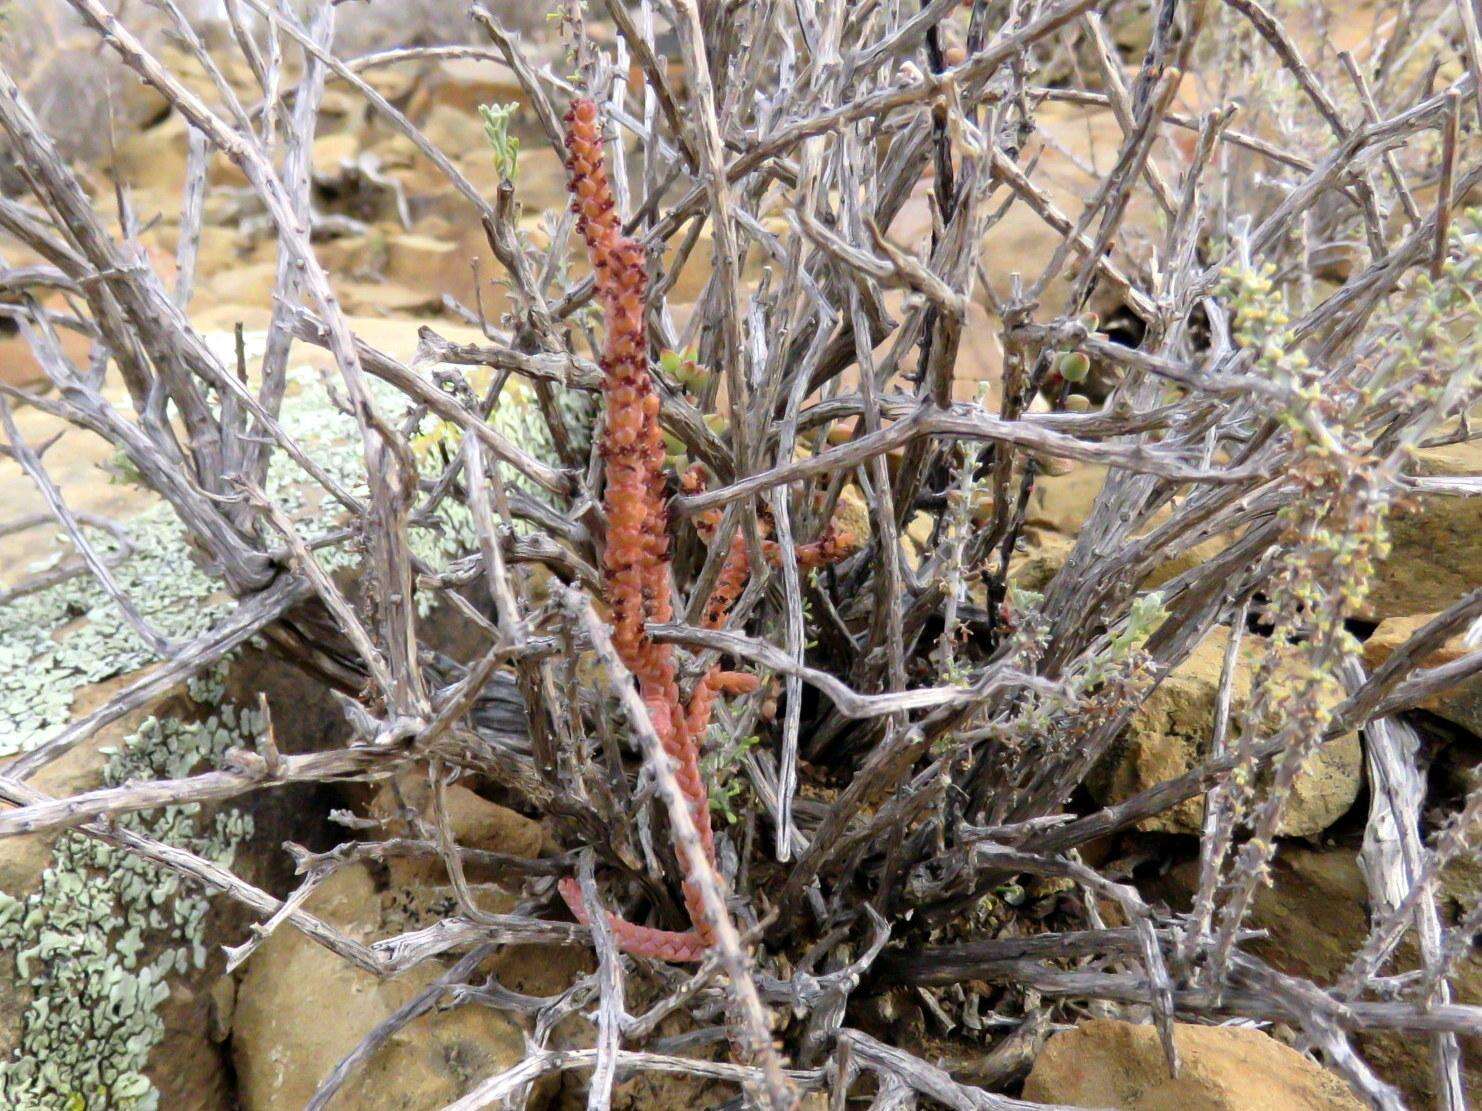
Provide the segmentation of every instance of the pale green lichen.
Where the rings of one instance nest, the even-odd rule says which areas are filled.
[[[522,380],[507,381],[489,421],[490,426],[542,462],[558,464],[558,453],[530,388]],[[437,569],[477,549],[472,515],[463,503],[447,498],[438,506],[436,528],[417,527],[409,530],[412,553]],[[431,415],[424,415],[412,440],[423,478],[436,478],[459,451],[463,434],[457,425]],[[500,474],[505,484],[551,504],[552,498],[546,491],[505,464],[500,464]],[[430,594],[418,595],[419,616],[426,617],[436,599]],[[575,390],[568,393],[562,408],[578,413]],[[482,375],[474,375],[473,386],[483,386]]]
[[[173,872],[80,833],[68,831],[57,839],[52,860],[35,890],[20,899],[0,892],[0,950],[13,955],[14,981],[30,990],[31,998],[21,1017],[20,1043],[0,1068],[0,1106],[22,1110],[124,1108],[145,1111],[159,1106],[159,1094],[144,1072],[150,1053],[165,1032],[158,1008],[170,994],[169,977],[204,968],[208,954],[205,929],[209,898]],[[250,746],[264,727],[258,713],[224,705],[202,721],[151,718],[107,756],[101,777],[107,787],[131,780],[183,776],[217,764],[231,747]],[[142,833],[225,866],[230,864],[237,844],[252,834],[252,817],[236,809],[207,813],[192,803],[125,815],[116,820],[120,827]],[[224,690],[217,676],[193,684],[192,696],[215,701]]]
[[[154,658],[93,577],[83,575],[0,608],[0,758],[37,747],[69,722],[74,695],[81,687],[141,668]],[[155,503],[126,524],[133,551],[112,573],[148,621],[167,637],[183,640],[200,635],[225,614],[230,604],[214,580],[193,561],[184,529],[166,504]],[[290,391],[280,420],[285,430],[336,480],[359,497],[368,495],[360,439],[353,419],[334,407],[319,373],[301,366],[290,371]],[[343,526],[343,509],[310,481],[285,453],[275,454],[267,481],[269,495],[292,517],[309,543]],[[525,383],[510,381],[489,423],[538,458],[554,463],[556,455],[549,433]],[[413,553],[437,569],[473,550],[472,522],[465,506],[447,498],[438,509],[438,527],[410,529]],[[373,381],[372,392],[383,413],[394,418],[408,410],[407,400],[390,387]],[[320,564],[332,571],[354,566],[360,555],[346,546],[330,546],[316,552]],[[235,359],[233,335],[221,333],[205,337],[222,359]],[[121,547],[114,537],[99,533],[91,538],[106,558],[117,555]],[[440,471],[445,455],[430,451],[422,463],[429,477]],[[542,492],[504,466],[505,480],[537,496]],[[261,354],[262,334],[246,336],[248,358]],[[583,399],[573,392],[564,402],[577,414]],[[432,599],[419,596],[424,617]],[[424,431],[438,422],[424,417]]]
[[[0,608],[0,758],[37,746],[69,721],[74,693],[81,687],[142,667],[154,658],[93,578],[84,575]],[[166,507],[157,507],[131,523],[129,530],[134,551],[112,572],[149,622],[170,637],[187,638],[203,633],[220,613],[220,606],[201,603],[215,591],[211,580],[190,561],[181,528]],[[118,552],[118,541],[107,534],[92,537],[107,558]]]
[[[22,1017],[21,1044],[0,1067],[0,1107],[29,1111],[156,1108],[160,1096],[144,1072],[150,1052],[165,1033],[158,1006],[169,996],[169,977],[205,967],[207,898],[171,872],[77,832],[61,835],[36,889],[23,897],[0,892],[0,951],[13,956],[13,979],[33,995]],[[0,758],[36,747],[68,723],[79,688],[140,668],[154,659],[91,576],[82,576],[0,607]],[[230,601],[192,558],[184,529],[166,504],[155,503],[126,524],[131,551],[112,573],[148,621],[166,636],[180,641],[202,634],[228,611]],[[186,775],[214,764],[232,747],[249,747],[263,726],[256,713],[221,704],[226,689],[219,668],[186,685],[193,702],[213,712],[203,720],[151,719],[109,756],[101,775],[105,784]],[[318,373],[299,367],[292,371],[281,425],[339,483],[361,498],[368,494],[359,436],[352,419],[335,408]],[[198,806],[179,806],[124,816],[118,823],[225,865],[251,829],[251,818],[237,810],[204,815]],[[276,454],[267,480],[268,492],[310,543],[343,526],[343,509],[312,483],[284,453]],[[508,438],[549,463],[557,459],[548,431],[524,383],[510,382],[489,423]],[[437,569],[473,550],[472,522],[465,507],[448,498],[437,512],[438,527],[412,529],[413,552]],[[328,571],[352,567],[360,556],[346,546],[326,546],[315,556]],[[376,383],[372,394],[385,415],[405,414],[406,399]],[[110,560],[123,551],[116,537],[100,533],[94,543]],[[207,336],[221,358],[234,359],[234,336]],[[428,478],[438,474],[448,455],[429,451],[423,465]],[[504,467],[504,479],[539,497],[541,492]],[[262,335],[247,337],[249,358],[261,353]],[[583,398],[572,393],[562,400],[576,414]]]

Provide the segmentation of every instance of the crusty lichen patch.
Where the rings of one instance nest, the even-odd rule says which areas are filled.
[[[20,899],[0,891],[0,950],[12,956],[14,980],[32,996],[22,1015],[19,1045],[0,1066],[0,1107],[21,1109],[156,1108],[159,1095],[144,1072],[151,1051],[165,1033],[157,1010],[169,994],[168,977],[204,968],[208,954],[205,932],[208,898],[172,872],[80,833],[68,831],[57,840],[52,861],[34,891]],[[264,726],[257,712],[219,704],[223,689],[216,678],[191,684],[191,696],[208,716],[196,721],[152,717],[108,755],[101,774],[105,787],[132,780],[183,776],[217,764],[229,749],[252,744]],[[207,813],[194,803],[121,816],[117,824],[229,866],[237,845],[252,832],[252,817],[236,808]]]
[[[37,746],[68,722],[77,689],[144,666],[154,657],[93,578],[85,575],[0,607],[0,758]],[[189,638],[205,632],[222,608],[207,602],[215,590],[211,580],[189,560],[181,527],[166,507],[155,507],[129,525],[133,554],[115,567],[113,574],[152,625],[170,637]],[[96,534],[90,537],[108,559],[119,551],[119,542],[108,534]]]
[[[0,1108],[155,1108],[160,1096],[143,1070],[164,1032],[158,1009],[169,993],[169,977],[205,967],[207,897],[161,868],[78,833],[64,833],[56,841],[54,861],[28,896],[0,892],[0,948],[13,956],[13,983],[30,991],[16,1052],[0,1065]],[[81,687],[143,667],[154,658],[92,576],[83,575],[0,608],[0,758],[36,747],[67,725]],[[157,504],[126,523],[130,551],[112,571],[148,621],[168,637],[185,640],[205,632],[231,606],[215,579],[193,559],[184,530],[166,504]],[[216,763],[229,748],[249,746],[261,726],[257,713],[223,705],[219,677],[191,684],[191,693],[205,719],[151,718],[106,760],[104,784],[185,775]],[[337,409],[320,374],[303,366],[291,371],[282,425],[349,492],[366,496],[365,465],[354,420]],[[225,864],[253,825],[248,815],[233,809],[205,815],[195,806],[177,806],[126,816],[121,824]],[[341,508],[279,452],[268,475],[268,491],[311,543],[344,524]],[[413,552],[437,568],[473,549],[473,529],[466,509],[449,498],[440,508],[436,526],[412,530]],[[510,382],[491,422],[497,429],[537,456],[555,461],[550,436],[524,385]],[[428,477],[440,472],[457,440],[445,432],[423,458]],[[352,565],[360,555],[344,545],[328,545],[315,553],[329,571]],[[381,386],[374,391],[388,416],[405,414],[406,399]],[[100,531],[91,538],[110,561],[124,552],[120,540]],[[234,358],[234,337],[209,336],[220,357]],[[261,353],[262,336],[246,336],[249,358]]]
[[[204,968],[208,953],[205,925],[209,899],[173,873],[76,832],[58,838],[52,863],[30,894],[0,893],[0,952],[13,958],[10,983],[29,990],[17,1049],[0,1064],[0,1108],[40,1109],[157,1108],[160,1096],[144,1072],[151,1051],[165,1033],[158,1009],[170,992],[168,978]],[[141,668],[154,658],[91,575],[83,575],[0,608],[0,758],[34,748],[67,725],[80,688]],[[194,561],[184,530],[168,506],[158,502],[126,524],[131,551],[113,567],[113,575],[154,628],[177,641],[199,636],[226,613],[230,604],[211,575]],[[220,670],[188,687],[203,719],[150,718],[108,758],[101,774],[105,785],[190,774],[215,764],[230,747],[249,747],[263,726],[256,712],[224,704]],[[310,368],[295,368],[281,420],[284,429],[340,484],[361,498],[368,492],[355,422],[333,404],[324,379]],[[203,814],[198,806],[179,806],[125,816],[120,824],[226,865],[252,830],[251,816],[233,809]],[[268,473],[268,492],[310,543],[343,526],[343,510],[279,452]],[[549,433],[524,383],[510,382],[490,424],[537,457],[556,462]],[[436,568],[473,550],[472,522],[465,507],[448,499],[439,508],[436,527],[412,529],[414,553]],[[422,462],[427,476],[439,474],[458,438],[442,429]],[[360,554],[347,544],[318,548],[315,556],[330,571],[353,566]],[[386,414],[400,417],[408,406],[391,388],[373,384],[373,393]],[[124,551],[118,539],[101,531],[90,537],[110,563]],[[234,337],[224,333],[206,337],[222,359],[235,359]],[[247,336],[248,357],[260,356],[263,336]],[[503,467],[505,479],[541,495]]]
[[[81,687],[138,669],[152,661],[152,655],[93,577],[85,574],[0,607],[0,758],[37,747],[69,722],[74,696]],[[125,524],[133,550],[112,572],[147,620],[167,637],[183,640],[203,634],[230,606],[214,579],[193,560],[184,529],[168,506],[159,502]],[[363,457],[354,420],[333,405],[325,378],[309,367],[297,367],[289,372],[289,394],[280,420],[285,430],[335,479],[357,496],[367,496]],[[295,520],[303,537],[311,543],[343,525],[342,508],[325,494],[281,451],[274,456],[267,483],[270,496]],[[537,457],[553,462],[556,456],[549,432],[525,384],[508,382],[490,424]],[[437,568],[472,550],[472,525],[466,508],[449,498],[440,505],[435,526],[411,529],[414,553]],[[329,571],[352,566],[360,555],[348,545],[319,548],[316,556]],[[372,392],[385,414],[398,418],[409,409],[406,400],[389,387],[373,381]],[[205,337],[228,364],[235,359],[235,338],[225,332]],[[95,531],[89,537],[110,561],[122,550],[117,538]],[[426,451],[423,465],[428,476],[437,475],[446,457],[441,450]],[[248,359],[261,355],[263,335],[246,336]],[[433,435],[438,421],[423,417],[423,431]],[[456,436],[439,436],[456,448]],[[507,468],[502,468],[507,479],[520,483]]]

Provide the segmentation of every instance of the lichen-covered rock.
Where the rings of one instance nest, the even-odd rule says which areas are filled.
[[[400,977],[380,981],[287,926],[273,934],[250,959],[236,995],[231,1041],[243,1111],[300,1111],[325,1078],[366,1035],[445,972],[447,966],[431,960]],[[524,1030],[504,1013],[471,1005],[422,1015],[404,1027],[354,1072],[334,1104],[339,1111],[434,1111],[466,1093],[477,1081],[518,1062],[524,1054]],[[338,870],[308,901],[309,910],[364,941],[382,934],[382,898],[367,867],[358,864]]]
[[[144,1110],[160,1106],[229,1107],[224,1065],[193,1018],[198,990],[210,981],[218,950],[207,939],[216,922],[210,897],[171,872],[79,832],[67,831],[56,837],[33,837],[7,862],[0,904],[0,998],[0,1107],[104,1106]],[[107,731],[39,772],[34,782],[40,789],[62,792],[141,779],[179,777],[217,764],[230,748],[249,744],[264,726],[258,714],[223,702],[224,686],[209,680],[162,701],[129,732]],[[116,823],[222,864],[232,864],[240,844],[253,835],[254,819],[235,807],[172,806],[120,816]],[[167,1052],[174,1063],[156,1069],[156,1051]]]
[[[1440,611],[1482,583],[1482,497],[1426,495],[1396,506],[1390,518],[1391,551],[1379,566],[1362,616],[1375,620]],[[1428,449],[1418,452],[1414,473],[1424,476],[1482,476],[1482,440]]]
[[[1087,783],[1100,800],[1110,804],[1189,771],[1208,754],[1228,632],[1222,628],[1214,630],[1151,694]],[[1357,736],[1350,735],[1323,746],[1307,763],[1296,778],[1291,799],[1278,832],[1287,836],[1312,836],[1325,829],[1345,813],[1357,797],[1362,778],[1362,753]],[[1234,736],[1265,646],[1259,637],[1245,636],[1235,668],[1230,731]],[[1160,832],[1198,833],[1202,824],[1203,798],[1197,796],[1143,822],[1139,828]],[[1295,666],[1281,662],[1276,669],[1273,682],[1284,685],[1297,681]],[[1342,699],[1336,685],[1325,697],[1331,705]]]
[[[1024,1087],[1025,1099],[1079,1107],[1116,1108],[1123,1111],[1358,1111],[1364,1106],[1334,1074],[1263,1032],[1247,1027],[1211,1027],[1175,1023],[1173,1037],[1181,1061],[1178,1077],[1171,1077],[1155,1027],[1112,1020],[1090,1020],[1051,1038],[1037,1059]]]
[[[52,1107],[78,1092],[104,1093],[111,1108],[234,1107],[227,1058],[209,1036],[212,989],[223,969],[222,943],[241,940],[250,913],[130,854],[72,831],[0,839],[0,1106]],[[55,798],[125,781],[187,775],[218,765],[229,748],[251,748],[262,727],[257,696],[267,697],[280,750],[293,755],[341,743],[348,728],[330,700],[302,672],[260,653],[247,649],[226,667],[176,689],[118,720],[39,770],[29,782]],[[291,885],[291,863],[280,847],[285,840],[321,845],[325,806],[309,805],[316,789],[296,786],[258,793],[250,801],[167,808],[123,816],[119,824],[226,864],[253,885],[282,892]],[[134,673],[68,692],[74,714],[87,714],[137,677]],[[78,1014],[89,1015],[84,1032],[75,1028]]]
[[[76,1098],[122,1108],[229,1106],[224,1060],[209,1039],[212,986],[222,973],[221,942],[241,940],[244,911],[80,832],[7,839],[0,847],[0,1107],[64,1106]],[[215,766],[230,748],[251,746],[261,729],[258,695],[267,695],[279,748],[290,755],[342,742],[347,726],[328,697],[291,669],[244,648],[224,673],[181,689],[117,723],[41,770],[32,782],[54,797],[125,781],[186,775]],[[0,606],[0,759],[35,748],[137,676],[153,657],[93,578],[82,574]],[[97,487],[109,489],[109,514],[124,524],[93,539],[113,565],[113,575],[157,630],[181,642],[205,632],[229,610],[230,600],[194,561],[182,527],[169,509],[123,474],[124,485],[107,488],[96,455],[55,471],[69,504],[97,509]],[[312,787],[259,793],[248,811],[238,806],[174,807],[125,816],[121,824],[233,866],[248,881],[275,892],[287,889],[285,838],[315,844],[327,805],[305,805]],[[348,486],[362,479],[363,461],[353,423],[329,405],[318,376],[300,364],[292,368],[282,422],[294,438]],[[269,473],[269,490],[310,539],[338,526],[338,508],[307,486],[294,464],[279,456]],[[467,550],[470,522],[451,510],[440,528],[415,534],[418,555],[436,565]],[[497,411],[494,422],[534,451],[550,448],[518,390]],[[503,832],[493,833],[488,803],[476,816],[487,840],[501,840],[506,851],[534,851],[530,825],[509,811]],[[373,341],[409,361],[418,345],[415,321],[364,329]],[[66,548],[37,551],[37,536],[24,536],[27,565],[1,560],[8,586],[47,569],[32,563],[40,554],[65,559]],[[357,559],[353,552],[327,548],[320,557],[325,570],[344,574]],[[205,335],[224,360],[234,358],[235,339],[229,332]],[[249,357],[260,355],[263,336],[246,336]],[[27,428],[40,442],[51,430]]]
[[[1441,693],[1424,703],[1422,707],[1478,735],[1482,735],[1482,676],[1475,676],[1468,681]],[[1371,670],[1378,667],[1396,650],[1433,618],[1436,614],[1420,614],[1415,616],[1390,618],[1380,622],[1364,645],[1365,663]],[[1465,645],[1464,634],[1457,634],[1446,641],[1427,657],[1417,662],[1424,667],[1435,667],[1449,663],[1475,650]],[[1482,544],[1482,534],[1478,535],[1477,544]]]

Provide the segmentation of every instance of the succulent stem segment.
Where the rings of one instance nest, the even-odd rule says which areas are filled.
[[[681,702],[674,647],[654,642],[646,633],[645,622],[673,620],[673,582],[663,468],[664,446],[658,423],[659,401],[650,371],[644,320],[647,280],[643,246],[621,232],[605,167],[596,104],[581,97],[566,114],[569,181],[579,228],[588,248],[608,329],[601,360],[606,416],[602,444],[606,475],[604,505],[609,522],[603,572],[615,650],[633,675],[663,749],[674,762],[677,781],[687,801],[707,860],[715,861],[707,790],[699,768],[700,739],[708,723],[714,685],[705,677],[688,711]],[[675,961],[698,960],[712,942],[712,932],[697,888],[687,874],[682,891],[694,929],[684,933],[648,929],[610,916],[615,939],[624,951]],[[586,909],[576,882],[568,878],[561,883],[561,893],[579,920],[586,921]]]
[[[674,647],[651,640],[645,622],[672,622],[674,588],[664,467],[665,449],[658,422],[659,402],[650,368],[644,317],[647,288],[644,247],[621,231],[603,156],[597,106],[590,99],[578,98],[566,114],[569,185],[578,228],[589,250],[598,298],[606,316],[606,340],[601,359],[606,416],[601,446],[606,470],[604,504],[609,526],[602,570],[615,650],[633,675],[663,749],[674,762],[676,780],[688,804],[707,862],[716,862],[708,794],[699,766],[700,748],[718,695],[750,692],[758,687],[756,677],[712,666],[696,685],[687,706],[681,701]],[[639,926],[608,914],[615,940],[623,951],[673,961],[700,960],[714,938],[694,877],[687,873],[682,888],[693,929],[682,933]],[[750,577],[750,563],[743,536],[737,532],[704,613],[705,628],[720,628]],[[854,549],[855,537],[830,527],[820,541],[797,549],[797,563],[806,568],[836,561]],[[578,884],[570,877],[560,883],[561,894],[579,921],[587,922],[587,910]],[[720,517],[717,512],[696,523],[709,540]],[[770,561],[779,557],[779,546],[767,538],[762,548]],[[703,480],[696,471],[686,476],[687,487]]]

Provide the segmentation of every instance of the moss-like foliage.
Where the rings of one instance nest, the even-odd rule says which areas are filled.
[[[208,897],[174,873],[86,835],[68,831],[57,840],[52,865],[43,872],[39,886],[22,900],[0,892],[0,948],[13,956],[15,981],[31,990],[18,1049],[0,1065],[0,1107],[21,1109],[156,1108],[159,1094],[143,1072],[150,1053],[165,1032],[157,1008],[169,996],[168,976],[205,967]],[[132,779],[182,776],[216,765],[230,748],[251,745],[264,726],[257,713],[224,705],[200,722],[152,717],[107,756],[102,775],[105,785],[115,786]],[[235,808],[206,815],[198,804],[124,815],[117,824],[229,866],[237,845],[252,832],[252,817]],[[192,696],[203,709],[219,702],[223,690],[217,681],[193,684]]]

